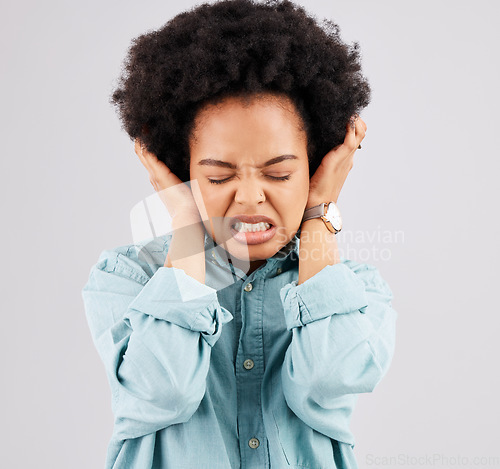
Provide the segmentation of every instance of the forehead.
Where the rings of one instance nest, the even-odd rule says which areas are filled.
[[[218,104],[208,104],[197,113],[189,143],[192,157],[197,160],[204,158],[220,159],[235,158],[240,161],[244,160],[249,164],[260,166],[271,158],[287,154],[297,154],[299,149],[305,148],[306,136],[302,120],[293,103],[288,97],[265,96],[260,98],[244,99],[235,97],[227,98]]]

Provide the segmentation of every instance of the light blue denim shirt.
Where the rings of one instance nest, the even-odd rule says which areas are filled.
[[[223,250],[205,233],[206,265],[206,284],[202,284],[180,269],[163,267],[172,234],[159,237],[144,245],[129,245],[102,252],[82,292],[87,319],[95,346],[104,364],[111,390],[114,428],[108,447],[105,469],[168,469],[311,469],[358,468],[353,450],[355,444],[349,423],[358,394],[371,392],[389,369],[395,346],[396,313],[391,304],[392,292],[375,267],[342,258],[340,263],[328,266],[298,286],[300,229],[291,242],[248,276],[228,261]]]

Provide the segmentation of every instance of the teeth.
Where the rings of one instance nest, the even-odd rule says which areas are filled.
[[[241,222],[237,222],[234,226],[235,230],[241,232],[248,232],[265,231],[270,228],[271,225],[268,223],[262,222],[254,224],[250,224]]]

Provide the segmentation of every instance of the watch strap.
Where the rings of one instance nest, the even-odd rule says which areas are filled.
[[[322,203],[305,210],[302,222],[314,218],[319,218],[325,215],[325,207],[328,203]]]
[[[302,223],[309,219],[318,218],[322,219],[325,225],[329,231],[335,234],[341,231],[341,227],[340,229],[335,228],[333,224],[330,219],[326,216],[327,214],[329,205],[332,204],[336,207],[336,204],[333,202],[328,202],[326,203],[322,203],[315,206],[309,208],[304,211],[304,213],[301,224]]]

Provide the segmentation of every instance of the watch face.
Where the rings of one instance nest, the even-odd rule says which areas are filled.
[[[334,203],[330,202],[328,205],[326,215],[325,215],[327,219],[337,231],[341,230],[342,226],[342,221],[339,209],[338,208]]]

